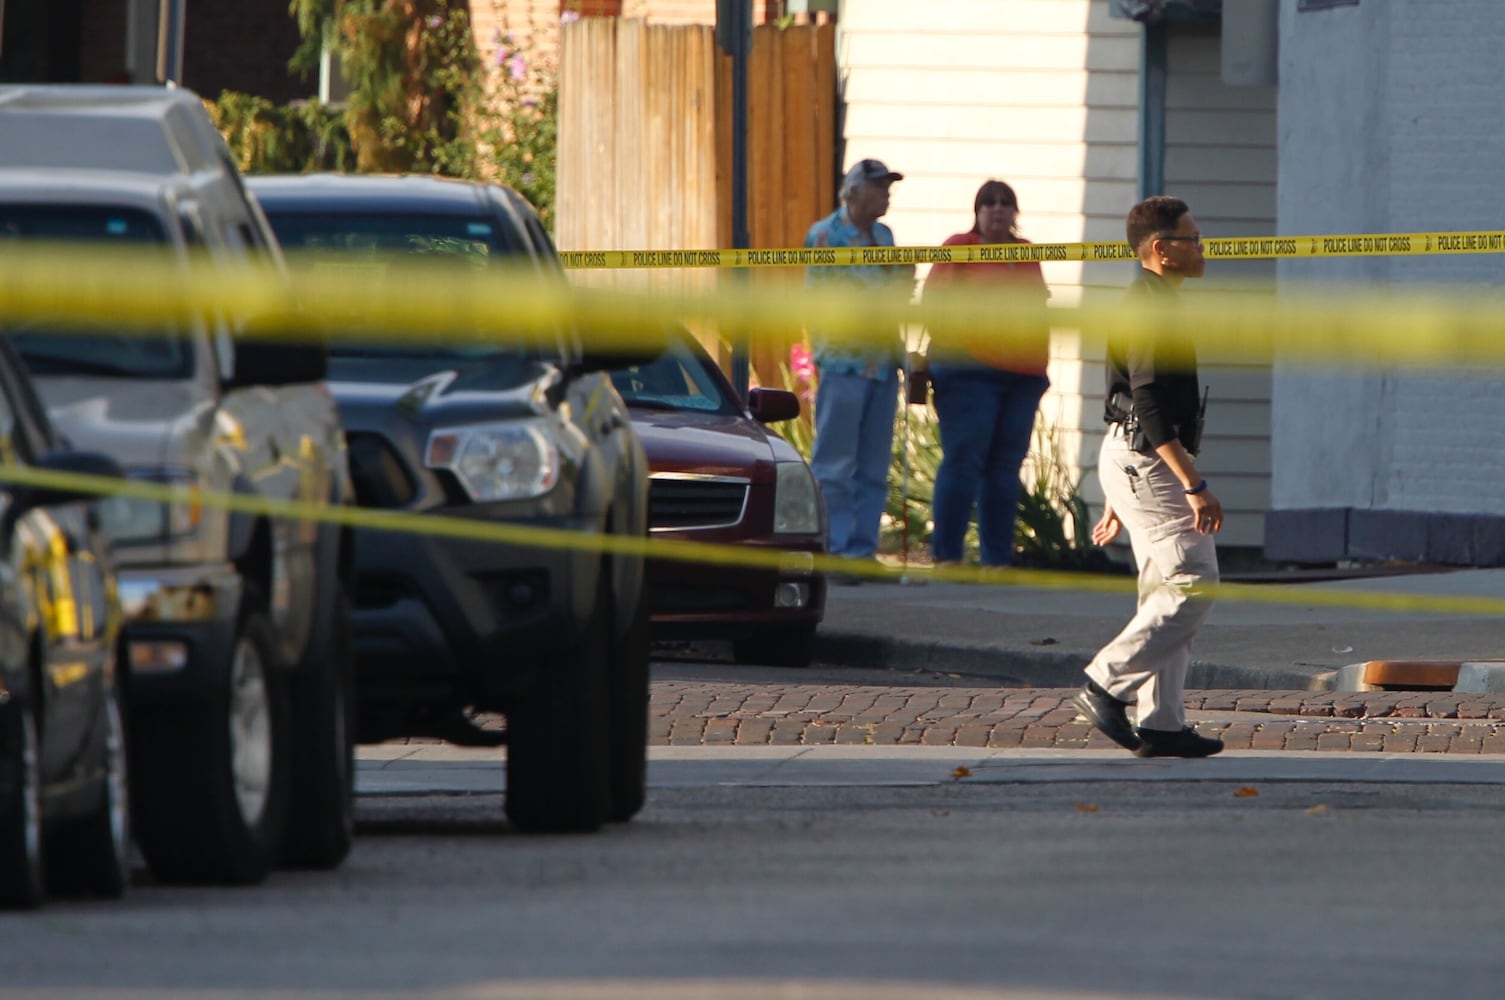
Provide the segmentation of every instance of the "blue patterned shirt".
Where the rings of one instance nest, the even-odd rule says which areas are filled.
[[[870,377],[886,377],[900,366],[903,355],[903,344],[896,326],[887,332],[875,330],[867,342],[829,343],[816,328],[810,329],[813,361],[824,371],[860,374]],[[843,285],[862,288],[885,288],[891,290],[896,305],[904,303],[913,286],[914,265],[853,265],[810,267],[806,269],[806,287],[834,288]],[[894,237],[889,227],[875,220],[869,240],[850,221],[843,207],[810,226],[804,245],[808,248],[820,247],[895,246]]]

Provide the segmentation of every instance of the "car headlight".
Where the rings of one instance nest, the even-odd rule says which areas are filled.
[[[472,499],[479,502],[533,498],[547,493],[558,482],[560,461],[558,449],[545,431],[543,421],[531,420],[443,429],[431,433],[426,452],[426,463],[430,468],[450,470]]]
[[[819,504],[816,485],[808,467],[802,462],[778,463],[774,513],[774,529],[775,534],[814,533],[819,531]]]
[[[185,469],[129,470],[128,478],[172,487],[183,496],[170,502],[116,495],[103,498],[98,505],[101,528],[118,544],[133,544],[156,543],[193,534],[200,524],[202,509],[198,496],[200,484],[192,472]]]

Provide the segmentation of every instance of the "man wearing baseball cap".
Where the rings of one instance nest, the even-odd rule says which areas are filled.
[[[897,323],[860,341],[834,342],[811,328],[812,354],[818,371],[812,468],[827,505],[830,554],[846,558],[873,559],[877,551],[880,520],[886,505],[894,419],[903,346]],[[877,220],[889,210],[889,186],[903,177],[876,159],[862,159],[846,172],[840,190],[842,206],[810,227],[805,247],[895,246],[892,230]],[[848,287],[864,292],[881,290],[898,304],[907,301],[913,287],[915,267],[911,264],[822,266],[806,268],[806,284],[812,287]],[[859,577],[838,577],[836,582],[857,582]]]

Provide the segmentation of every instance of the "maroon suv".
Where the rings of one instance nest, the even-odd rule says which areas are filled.
[[[645,448],[650,470],[649,525],[654,536],[729,544],[786,554],[777,567],[757,568],[650,558],[646,579],[655,639],[731,638],[737,662],[804,667],[810,663],[816,628],[823,616],[826,580],[812,569],[813,555],[826,552],[826,513],[808,464],[793,446],[764,425],[798,417],[801,408],[797,395],[781,389],[752,389],[745,408],[727,379],[692,336],[676,330],[664,355],[651,363],[613,372],[612,379],[630,411],[632,422]]]

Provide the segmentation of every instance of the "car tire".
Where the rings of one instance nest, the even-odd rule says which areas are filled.
[[[815,623],[798,626],[764,630],[754,635],[733,640],[733,658],[736,663],[798,668],[809,668],[813,658],[816,629]]]
[[[41,809],[40,749],[36,722],[26,702],[14,695],[6,706],[0,707],[0,752],[4,753],[13,778],[4,800],[0,802],[0,906],[9,909],[35,909],[43,903],[46,891]]]
[[[117,689],[111,683],[100,710],[95,739],[101,766],[101,779],[96,802],[86,814],[59,827],[49,838],[47,850],[49,884],[53,887],[113,899],[123,896],[130,882],[130,862],[131,834],[126,732]]]
[[[309,653],[292,677],[293,765],[290,812],[280,861],[288,867],[332,870],[346,858],[354,842],[354,795],[355,671],[350,626],[350,600],[341,582],[325,616],[317,621]]]
[[[152,872],[164,882],[250,884],[263,881],[278,856],[286,824],[289,800],[290,754],[288,671],[279,661],[277,638],[258,593],[246,594],[231,655],[220,683],[206,703],[156,718],[150,716],[134,729],[138,761],[134,770],[141,793],[136,801],[137,841]]]
[[[544,665],[527,693],[515,699],[507,718],[508,749],[505,809],[508,820],[521,831],[533,833],[592,832],[600,828],[610,810],[609,723],[608,705],[612,634],[610,582],[602,572],[591,618],[574,644],[563,655]]]
[[[610,705],[611,719],[609,729],[610,802],[607,819],[612,822],[625,822],[637,814],[645,803],[649,701],[650,697],[650,624],[647,603],[640,595],[637,610],[619,645],[610,680]]]

